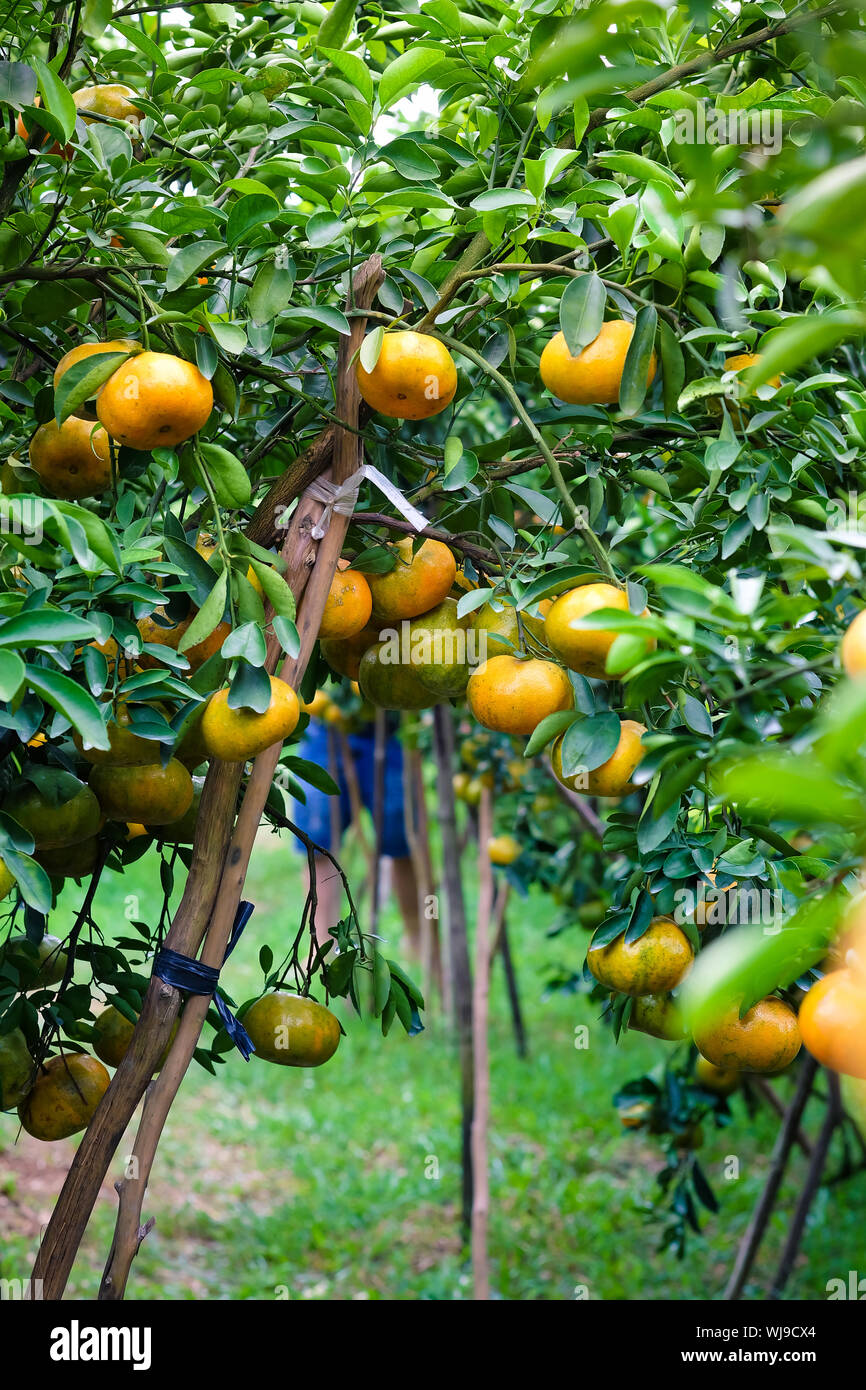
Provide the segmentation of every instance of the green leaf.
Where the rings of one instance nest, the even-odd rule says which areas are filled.
[[[39,609],[23,612],[12,618],[0,620],[0,647],[14,646],[21,647],[61,644],[65,642],[85,642],[99,637],[100,629],[92,622],[50,606],[46,605]]]
[[[217,578],[209,594],[179,642],[177,650],[181,655],[209,636],[222,620],[226,604],[228,575],[225,569]]]
[[[713,724],[709,713],[704,703],[681,689],[678,696],[680,706],[684,721],[693,732],[710,737],[713,737]]]
[[[258,624],[249,621],[239,626],[228,635],[221,648],[221,654],[226,660],[241,658],[257,668],[263,666],[267,650],[264,636]]]
[[[536,206],[536,199],[527,190],[509,189],[504,188],[489,190],[480,194],[471,200],[470,206],[480,212],[489,212],[516,207],[532,208]]]
[[[565,733],[560,750],[563,776],[569,778],[581,773],[595,771],[612,756],[618,745],[621,729],[619,716],[611,711],[605,711],[588,717],[574,721]]]
[[[247,299],[247,306],[254,321],[258,323],[267,323],[283,312],[289,304],[293,290],[295,277],[293,272],[272,262],[267,262],[259,268]]]
[[[15,848],[4,833],[0,832],[0,858],[8,869],[13,874],[22,897],[27,904],[38,913],[46,914],[52,909],[53,895],[50,880],[44,869],[30,856]]]
[[[572,724],[581,717],[573,710],[555,712],[542,719],[533,732],[526,745],[523,756],[527,758],[536,756],[544,747]]]
[[[25,63],[5,61],[0,61],[0,102],[19,110],[26,106],[32,106],[37,92],[38,84],[36,73]]]
[[[49,65],[40,58],[33,55],[31,65],[36,73],[45,108],[59,121],[64,139],[69,140],[74,134],[77,110],[70,91]]]
[[[367,66],[361,57],[354,53],[350,53],[331,47],[321,47],[321,33],[316,45],[325,58],[343,74],[361,95],[368,106],[372,105],[374,92],[373,79]]]
[[[210,443],[202,443],[199,448],[219,505],[228,509],[234,509],[245,506],[250,500],[252,495],[252,485],[248,474],[241,460],[235,455],[221,446]]]
[[[677,336],[668,322],[663,317],[659,322],[659,339],[663,378],[663,398],[665,415],[669,417],[676,413],[677,405],[685,380],[685,358]]]
[[[378,326],[366,335],[361,345],[359,356],[360,363],[366,372],[371,373],[374,369],[379,358],[384,340],[384,330],[383,326]],[[447,472],[447,443],[446,445],[446,474]]]
[[[23,661],[17,653],[5,650],[0,650],[0,700],[7,702],[12,701],[20,689],[25,679],[25,666]]]
[[[327,795],[339,795],[339,787],[324,768],[313,762],[296,755],[287,755],[279,761],[300,779]]]
[[[212,263],[216,256],[226,250],[222,242],[212,241],[195,241],[174,253],[168,266],[165,279],[166,292],[171,293],[179,289],[192,277],[199,274]]]
[[[438,167],[436,163],[416,141],[404,138],[393,141],[380,149],[379,154],[394,166],[403,177],[412,181],[419,181],[438,178]]]
[[[351,329],[348,321],[343,311],[331,306],[308,305],[290,309],[283,313],[280,318],[281,327],[297,322],[308,322],[322,325],[344,336],[351,336]]]
[[[90,355],[74,363],[65,370],[59,384],[54,393],[55,422],[59,425],[79,410],[132,354],[112,351]]]
[[[862,337],[866,331],[866,314],[860,311],[845,309],[822,309],[820,312],[790,317],[779,327],[772,330],[761,340],[759,360],[742,373],[740,378],[746,391],[751,392],[774,376],[791,373],[803,364],[830,351],[843,341]]]
[[[226,243],[233,250],[246,240],[250,233],[259,227],[273,221],[275,212],[272,198],[256,194],[241,196],[232,206],[226,225]]]
[[[315,214],[308,219],[305,230],[305,236],[311,247],[319,249],[336,245],[342,238],[346,229],[344,221],[339,217],[329,211]]]
[[[378,92],[381,109],[385,110],[401,97],[405,96],[423,83],[434,84],[449,71],[458,66],[452,59],[443,55],[440,46],[416,44],[412,46],[390,62],[381,75]]]
[[[582,349],[594,341],[601,330],[607,297],[605,288],[599,276],[594,273],[586,273],[578,278],[572,279],[566,288],[560,301],[559,316],[560,327],[571,355],[576,357]]]
[[[653,352],[658,316],[655,307],[648,305],[641,308],[635,318],[634,332],[626,356],[620,388],[619,404],[623,413],[630,416],[636,415],[641,408],[648,388],[648,377]]]
[[[322,47],[327,51],[328,47],[340,49],[352,30],[358,0],[334,0],[326,16],[320,24],[316,39],[316,47]]]
[[[166,268],[170,265],[172,256],[170,251],[156,234],[148,229],[127,225],[122,226],[120,230],[124,242],[137,251],[144,261],[162,268]]]
[[[391,975],[387,960],[379,951],[374,951],[373,958],[373,990],[372,1013],[374,1017],[379,1017],[384,1009],[391,991]]]
[[[719,1017],[732,1007],[739,1007],[740,1014],[777,988],[785,988],[823,958],[850,899],[848,893],[836,888],[820,899],[806,901],[777,932],[767,931],[768,923],[731,927],[721,937],[700,952],[679,993],[679,999],[687,1023],[693,1031],[713,1026]]]
[[[30,664],[26,667],[26,674],[30,689],[63,715],[81,735],[88,746],[107,751],[110,746],[103,719],[103,711],[93,696],[74,680],[55,671]]]
[[[250,563],[254,572],[260,581],[266,597],[277,615],[294,622],[296,615],[296,606],[294,594],[285,580],[273,567],[264,564],[252,557]]]

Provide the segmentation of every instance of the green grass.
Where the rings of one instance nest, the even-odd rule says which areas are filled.
[[[294,1299],[462,1299],[471,1295],[469,1270],[456,1233],[459,1180],[457,1062],[447,1026],[434,1015],[423,1034],[410,1040],[397,1030],[384,1040],[377,1026],[343,1011],[347,1035],[330,1065],[308,1074],[231,1056],[216,1079],[193,1065],[166,1126],[143,1212],[158,1222],[135,1260],[130,1298],[270,1299],[282,1288]],[[720,1132],[708,1126],[701,1159],[722,1204],[682,1262],[656,1251],[660,1226],[647,1215],[663,1151],[641,1132],[624,1133],[610,1099],[620,1084],[656,1063],[666,1045],[631,1033],[618,1049],[584,997],[543,995],[544,970],[555,962],[577,966],[585,944],[583,932],[551,942],[544,936],[549,905],[541,895],[513,904],[514,943],[531,1045],[528,1062],[515,1057],[498,965],[492,993],[491,1261],[494,1295],[509,1299],[571,1299],[580,1285],[595,1299],[693,1299],[717,1297],[766,1172],[778,1121],[767,1111],[752,1119],[735,1099],[736,1124]],[[246,892],[258,907],[225,973],[226,988],[240,1000],[259,988],[258,949],[267,940],[276,954],[294,932],[303,901],[299,860],[287,843],[268,837],[257,848]],[[822,1300],[827,1279],[845,1275],[863,1261],[860,1214],[866,1189],[863,1175],[818,1196],[788,1296]],[[120,878],[110,874],[99,892],[97,914],[110,934],[124,934],[124,911],[149,918],[159,899],[152,855]],[[107,1183],[69,1287],[70,1296],[93,1298],[113,1227],[115,1200]],[[780,1251],[805,1161],[796,1154],[757,1270],[766,1280]],[[26,1274],[36,1238],[12,1228],[0,1266],[6,1278]],[[381,928],[403,961],[396,918],[389,906]],[[726,1182],[722,1168],[728,1155],[739,1158],[740,1179]],[[574,1028],[589,1024],[590,1049],[575,1049]],[[16,1121],[3,1116],[0,1141],[11,1147]],[[71,884],[64,896],[71,914],[83,890]],[[812,1133],[821,1120],[818,1106],[806,1115]],[[29,1140],[33,1155],[58,1152]],[[11,1181],[13,1200],[29,1174]],[[14,1149],[0,1154],[0,1177]]]

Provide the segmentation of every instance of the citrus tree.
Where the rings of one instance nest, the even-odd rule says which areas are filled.
[[[853,5],[680,3],[381,4],[42,5],[23,0],[4,6],[0,209],[3,468],[0,641],[3,777],[0,841],[11,926],[0,972],[4,1103],[41,1139],[86,1130],[42,1244],[36,1272],[58,1297],[114,1149],[154,1071],[102,1291],[119,1297],[137,1247],[143,1191],[166,1115],[191,1057],[216,1067],[236,1044],[274,1062],[320,1065],[340,1041],[328,996],[368,997],[384,1028],[418,1029],[421,993],[350,910],[325,948],[315,942],[315,894],[297,909],[297,934],[263,954],[264,993],[235,1025],[216,977],[243,924],[244,873],[261,818],[286,827],[299,781],[330,789],[328,776],[291,751],[324,681],[354,682],[366,707],[435,712],[440,796],[450,791],[453,705],[482,729],[458,787],[480,803],[482,844],[508,830],[519,840],[491,851],[518,878],[540,878],[573,921],[595,927],[580,987],[596,989],[618,1034],[631,1025],[673,1043],[694,1037],[704,1062],[692,1078],[692,1049],[620,1098],[624,1115],[671,1134],[676,1244],[708,1186],[689,1154],[707,1108],[725,1119],[724,1093],[743,1071],[779,1072],[799,1053],[798,1000],[826,950],[860,854],[849,763],[862,741],[861,693],[815,724],[838,669],[838,639],[857,610],[860,452],[865,441],[862,16]],[[95,885],[156,845],[165,900],[182,883],[180,908],[116,938],[94,916]],[[475,1082],[482,1081],[489,874],[484,870],[475,986]],[[852,1069],[842,1011],[829,1010],[807,1038],[820,1061]],[[59,892],[82,896],[74,927],[63,941],[46,934]],[[451,955],[465,1040],[471,1021],[464,944]],[[741,937],[730,889],[761,904],[756,936]],[[844,661],[858,675],[864,638],[852,627]],[[772,741],[779,753],[770,773],[751,756]],[[482,1104],[473,1157],[484,1166]],[[863,1014],[857,969],[845,984]],[[678,990],[697,957],[685,1009]]]

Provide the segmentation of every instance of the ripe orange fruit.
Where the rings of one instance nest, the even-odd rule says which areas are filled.
[[[412,665],[389,660],[391,644],[386,641],[375,643],[364,652],[359,665],[359,685],[363,697],[378,708],[396,710],[413,710],[429,708],[437,703],[437,696],[422,681]]]
[[[739,404],[728,400],[727,408],[736,427],[742,429],[746,425],[750,410],[747,402],[753,393],[743,391],[742,388],[734,388],[740,390]],[[734,354],[724,360],[724,370],[740,373],[745,371],[760,360],[760,354],[750,353]],[[708,400],[708,408],[712,414],[720,416],[722,412],[721,399],[717,396],[710,396]],[[768,384],[778,389],[781,384],[781,377],[777,375],[769,379]]]
[[[139,620],[137,625],[143,642],[165,646],[175,651],[189,626],[196,610],[192,611],[189,616],[168,627],[158,624],[152,616]],[[213,655],[219,651],[231,628],[228,622],[219,623],[209,636],[188,649],[183,653],[190,665],[192,675]],[[159,659],[145,652],[138,659],[140,667],[147,669],[155,668],[163,664]],[[156,609],[157,614],[164,615],[164,609]]]
[[[478,722],[491,730],[520,735],[530,735],[544,717],[552,713],[573,708],[573,691],[566,672],[554,662],[541,659],[522,660],[511,655],[498,655],[490,658],[474,670],[467,685],[467,699],[471,712]]]
[[[72,145],[61,146],[56,140],[46,153],[59,156],[68,162],[73,158],[74,152]],[[16,133],[29,147],[31,139],[30,133],[24,122],[23,115],[18,115],[16,122]],[[42,143],[43,147],[51,140],[51,136],[46,132],[43,136]],[[41,105],[41,97],[37,96],[34,103],[37,108]]]
[[[100,1061],[85,1054],[67,1054],[50,1058],[39,1070],[35,1083],[18,1108],[19,1118],[25,1130],[35,1138],[45,1141],[52,1141],[68,1137],[86,1128],[110,1082],[109,1074]]]
[[[625,591],[607,583],[593,583],[576,588],[561,595],[553,602],[544,619],[544,631],[545,639],[552,652],[568,667],[588,677],[610,679],[606,674],[605,667],[607,656],[618,634],[613,631],[580,629],[579,624],[581,619],[602,609],[615,609],[622,612],[629,612],[628,598]],[[646,653],[656,648],[655,639],[647,638]],[[649,610],[645,609],[642,617],[649,617]]]
[[[108,1066],[116,1069],[128,1050],[133,1034],[135,1025],[113,1005],[109,1005],[99,1015],[93,1027],[93,1049],[99,1059]],[[169,1039],[155,1067],[155,1071],[159,1071],[165,1063],[179,1026],[176,1019]]]
[[[649,994],[636,998],[629,1022],[630,1028],[662,1040],[671,1041],[680,1041],[689,1035],[676,1001],[669,995]]]
[[[731,1094],[738,1086],[740,1082],[740,1072],[734,1069],[722,1069],[715,1066],[701,1055],[696,1059],[694,1071],[695,1080],[705,1089],[724,1096]]]
[[[178,622],[165,624],[157,621],[154,614],[137,621],[137,627],[143,642],[153,645],[164,646],[175,651],[183,635],[191,621],[191,616]],[[138,659],[138,664],[144,669],[153,669],[163,664],[158,658],[143,652]],[[166,617],[164,608],[157,608],[154,613],[162,618]]]
[[[456,563],[450,549],[440,541],[425,539],[413,556],[413,538],[405,537],[396,544],[397,562],[393,570],[382,575],[370,574],[367,579],[372,596],[373,614],[380,623],[392,622],[415,617],[427,612],[441,602],[450,592],[456,572]]]
[[[127,86],[115,83],[90,85],[79,89],[73,93],[73,101],[86,122],[88,112],[106,117],[134,122],[139,121],[143,113],[134,104],[135,92]]]
[[[646,730],[645,726],[633,720],[623,720],[620,724],[620,735],[616,749],[608,760],[592,771],[582,771],[565,778],[562,772],[562,747],[564,735],[558,737],[551,750],[551,764],[558,781],[573,791],[590,796],[620,797],[635,789],[630,779],[645,753],[641,740]]]
[[[618,401],[625,360],[634,330],[633,324],[622,320],[611,320],[604,323],[597,337],[575,357],[571,355],[562,332],[558,332],[546,345],[541,355],[540,370],[543,383],[554,396],[567,403],[612,405]],[[647,385],[655,378],[656,356],[653,352],[648,372]]]
[[[333,1012],[309,998],[278,991],[261,996],[242,1014],[242,1022],[255,1047],[255,1055],[266,1061],[293,1067],[312,1067],[322,1065],[334,1055],[340,1040],[340,1025]]]
[[[30,464],[38,475],[47,494],[62,500],[75,500],[104,493],[111,484],[110,442],[105,429],[76,416],[69,416],[59,428],[53,419],[44,423],[36,430],[29,447]]]
[[[353,637],[367,625],[371,615],[373,602],[370,587],[364,574],[350,568],[337,571],[332,580],[321,621],[318,635],[320,640],[339,640]]]
[[[60,848],[81,842],[96,834],[101,825],[101,813],[96,797],[87,785],[81,784],[80,789],[65,801],[55,804],[36,787],[29,783],[23,782],[6,793],[2,809],[30,833],[38,850]]]
[[[385,333],[378,361],[369,374],[359,360],[355,366],[361,396],[367,404],[380,413],[394,418],[416,420],[428,418],[441,412],[448,406],[456,393],[457,383],[456,367],[448,349],[437,338],[405,330]]]
[[[193,798],[193,784],[188,770],[175,758],[171,758],[164,767],[159,763],[125,766],[107,764],[95,766],[90,776],[90,784],[106,817],[113,820],[151,825],[163,825],[177,820],[188,810]]]
[[[866,608],[854,617],[843,636],[841,646],[841,656],[843,668],[848,676],[854,678],[866,674]]]
[[[157,741],[140,736],[130,730],[130,716],[125,702],[121,702],[115,709],[107,725],[110,749],[85,748],[81,735],[75,731],[73,741],[81,756],[90,764],[137,765],[160,761],[160,746]]]
[[[120,665],[118,675],[120,680],[124,680],[140,668],[137,663],[124,655],[115,638],[110,637],[104,642],[95,640],[87,644],[103,654],[106,659],[109,675],[113,674],[119,659]]]
[[[488,839],[488,855],[492,864],[499,866],[506,866],[516,861],[522,852],[522,847],[520,843],[514,836],[504,834]]]
[[[795,1058],[801,1046],[801,1037],[796,1015],[790,1006],[776,996],[768,996],[757,1002],[740,1020],[738,1006],[732,1006],[719,1018],[695,1031],[694,1040],[701,1054],[715,1066],[721,1069],[772,1074],[785,1069]]]
[[[800,1006],[798,1021],[804,1045],[819,1063],[837,1072],[866,1080],[866,981],[849,968],[843,968],[829,973],[812,985]]]
[[[310,702],[301,702],[300,710],[311,718],[322,719],[333,703],[328,694],[323,689],[318,689]]]
[[[242,762],[254,757],[276,743],[282,743],[296,727],[300,714],[300,706],[294,690],[279,678],[270,676],[271,700],[267,710],[262,715],[246,708],[232,709],[228,703],[229,688],[221,690],[211,697],[201,717],[201,737],[208,754],[228,762]]]
[[[321,652],[328,664],[336,673],[354,681],[358,680],[361,659],[368,648],[379,640],[379,622],[367,626],[351,638],[335,640],[323,640],[321,644]]]
[[[174,446],[190,438],[207,422],[213,407],[213,391],[210,383],[195,365],[171,354],[145,351],[128,360],[105,383],[97,398],[97,415],[110,436],[127,446],[145,453],[159,446]]]
[[[586,959],[591,973],[607,988],[632,996],[666,994],[680,983],[691,966],[694,955],[690,941],[670,917],[655,917],[641,938],[626,944],[624,932],[607,945],[595,948],[591,944]]]
[[[726,357],[724,364],[725,372],[733,371],[739,374],[761,361],[761,354],[753,353],[744,353]],[[768,379],[768,384],[777,389],[781,386],[781,378],[778,374]]]
[[[55,369],[53,383],[56,390],[65,372],[77,362],[92,355],[119,352],[134,353],[140,350],[141,344],[135,340],[129,339],[120,339],[105,341],[83,343],[73,348],[63,356]]]
[[[470,615],[470,624],[476,635],[479,656],[483,659],[502,654],[514,654],[521,650],[520,623],[524,630],[524,636],[528,635],[537,642],[545,643],[543,621],[522,611],[519,621],[516,609],[510,605],[503,605],[498,613],[490,602],[484,604]]]

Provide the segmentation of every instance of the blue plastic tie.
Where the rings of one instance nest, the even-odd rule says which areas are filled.
[[[156,954],[152,974],[166,983],[189,994],[204,996],[214,994],[214,1002],[223,1025],[232,1041],[247,1062],[255,1050],[252,1042],[243,1026],[232,1013],[222,996],[217,992],[220,970],[168,948],[163,948]],[[254,904],[243,900],[238,907],[223,961],[223,965],[233,950],[254,910]]]

